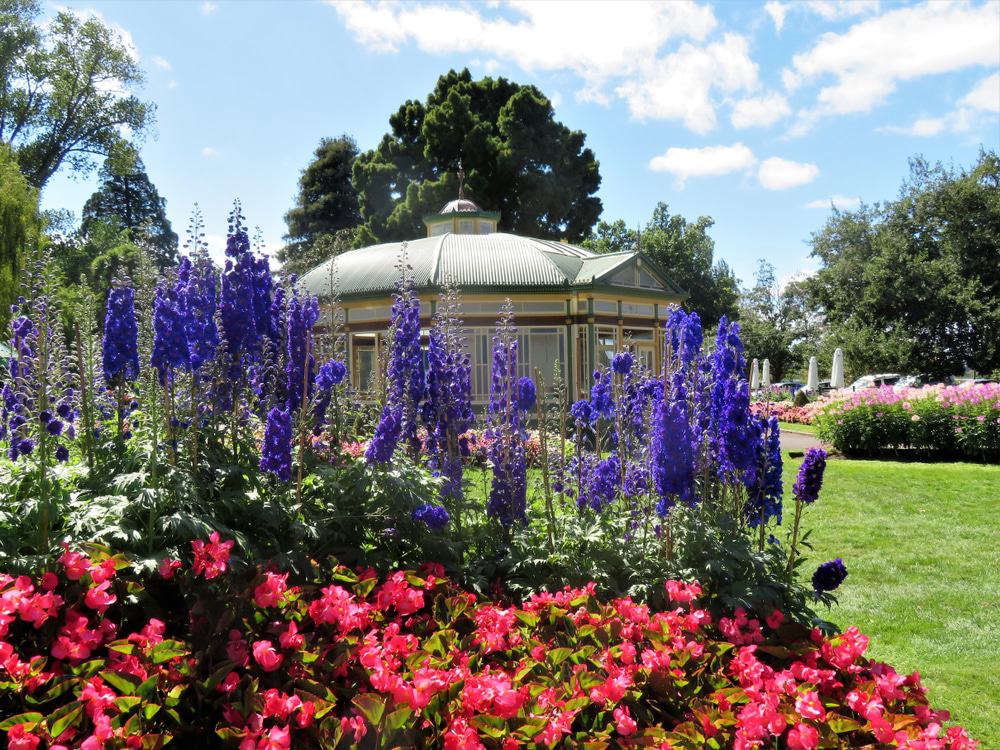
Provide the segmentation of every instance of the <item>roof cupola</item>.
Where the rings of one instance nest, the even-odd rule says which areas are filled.
[[[460,167],[458,172],[459,184],[459,197],[445,204],[438,213],[424,216],[423,221],[426,227],[428,237],[446,234],[488,234],[496,232],[500,216],[499,212],[482,210],[475,202],[465,197],[464,190],[465,173]]]

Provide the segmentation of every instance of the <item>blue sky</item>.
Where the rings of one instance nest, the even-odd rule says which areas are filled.
[[[967,167],[982,147],[1000,149],[1000,2],[902,3],[770,0],[766,3],[458,3],[214,2],[103,2],[59,3],[79,13],[96,13],[120,32],[148,74],[142,96],[158,104],[156,132],[140,148],[150,176],[168,202],[168,215],[181,236],[195,201],[204,209],[210,241],[220,248],[231,199],[240,197],[250,226],[258,225],[270,249],[278,247],[299,174],[321,137],[349,133],[366,150],[388,129],[388,117],[406,98],[424,99],[440,74],[453,67],[535,84],[553,100],[558,120],[583,131],[601,163],[603,219],[643,224],[659,200],[689,218],[711,215],[718,254],[748,283],[760,257],[773,262],[782,280],[813,269],[806,241],[828,216],[831,199],[847,208],[895,196],[912,154]],[[80,210],[96,181],[59,174],[44,191],[43,207]]]

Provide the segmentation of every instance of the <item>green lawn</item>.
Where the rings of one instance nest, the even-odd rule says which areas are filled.
[[[817,434],[817,428],[813,425],[803,424],[797,423],[779,422],[780,429],[796,432],[804,432],[810,434]]]
[[[843,627],[854,624],[871,637],[870,655],[888,662],[901,672],[919,671],[934,707],[945,709],[987,747],[1000,747],[1000,724],[996,715],[1000,684],[1000,557],[996,536],[1000,525],[1000,467],[961,463],[941,464],[830,460],[820,500],[805,512],[804,524],[813,529],[811,563],[842,557],[850,573],[839,594],[840,604],[829,613],[829,618]],[[786,498],[790,493],[798,461],[786,467]]]

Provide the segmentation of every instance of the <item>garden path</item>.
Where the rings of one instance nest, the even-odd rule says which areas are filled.
[[[780,433],[781,446],[784,451],[793,452],[804,452],[812,447],[818,447],[822,446],[821,441],[814,435],[803,432],[799,432],[782,429]]]

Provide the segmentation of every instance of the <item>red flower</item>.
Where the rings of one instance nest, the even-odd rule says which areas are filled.
[[[297,650],[303,646],[304,640],[304,636],[298,633],[298,629],[296,624],[293,620],[289,624],[286,630],[279,635],[279,642],[282,648],[290,650]]]
[[[269,729],[267,733],[260,741],[257,745],[257,750],[288,750],[291,746],[291,736],[290,729],[285,726],[274,726]]]
[[[257,606],[262,608],[273,607],[280,605],[287,590],[287,573],[280,575],[270,572],[265,572],[265,581],[257,586],[254,591],[254,599]]]
[[[63,541],[64,552],[58,561],[64,566],[66,577],[70,580],[79,580],[91,567],[91,562],[86,556],[80,553],[70,552],[68,544]]]
[[[452,721],[445,734],[444,745],[445,750],[485,750],[477,731],[469,725],[466,719],[462,717],[456,717]]]
[[[784,620],[784,615],[779,610],[775,609],[767,617],[765,621],[770,628],[776,630],[781,625]]]
[[[807,724],[799,723],[789,731],[787,738],[787,743],[790,750],[817,750],[819,735],[817,730]]]
[[[98,565],[91,567],[90,572],[93,582],[99,584],[109,580],[115,575],[116,567],[114,560],[108,557]]]
[[[182,564],[179,560],[168,558],[164,558],[159,565],[158,570],[161,577],[166,580],[170,580],[174,578],[175,572],[180,569]]]
[[[8,746],[9,750],[35,750],[41,741],[40,738],[32,733],[26,731],[23,724],[16,724],[8,730],[7,736]]]
[[[239,686],[240,678],[236,672],[232,671],[226,675],[226,677],[215,686],[218,691],[228,695],[234,691]]]
[[[826,711],[816,691],[807,691],[799,696],[796,700],[795,705],[796,710],[803,718],[821,721],[826,718]]]
[[[110,582],[106,580],[97,586],[93,587],[88,590],[84,600],[86,605],[90,608],[102,613],[112,604],[116,602],[117,598],[114,594],[109,592]]]
[[[283,662],[284,657],[274,649],[271,641],[267,640],[254,642],[252,649],[253,657],[262,668],[267,672],[272,672],[278,669]]]
[[[615,709],[613,713],[616,725],[616,731],[623,736],[628,736],[634,733],[637,729],[637,724],[631,716],[627,706],[623,706]]]
[[[42,589],[46,591],[52,591],[58,586],[58,578],[53,572],[47,572],[42,575],[41,584]]]
[[[213,579],[225,571],[230,557],[230,551],[234,544],[233,539],[221,543],[218,532],[212,532],[209,537],[209,544],[197,539],[191,542],[194,558],[192,569],[195,575],[204,574],[205,579]]]
[[[700,596],[702,592],[701,586],[696,582],[689,584],[684,583],[683,581],[667,580],[665,585],[669,598],[673,601],[681,603],[690,603]]]
[[[410,586],[403,571],[399,571],[390,576],[377,594],[377,605],[380,610],[386,610],[390,605],[394,607],[400,615],[406,615],[413,614],[424,606],[424,596],[423,591]]]
[[[367,726],[364,719],[360,715],[356,715],[350,718],[346,717],[341,717],[341,728],[343,733],[346,734],[349,732],[353,733],[354,740],[355,744],[359,744],[361,740],[367,733]]]

